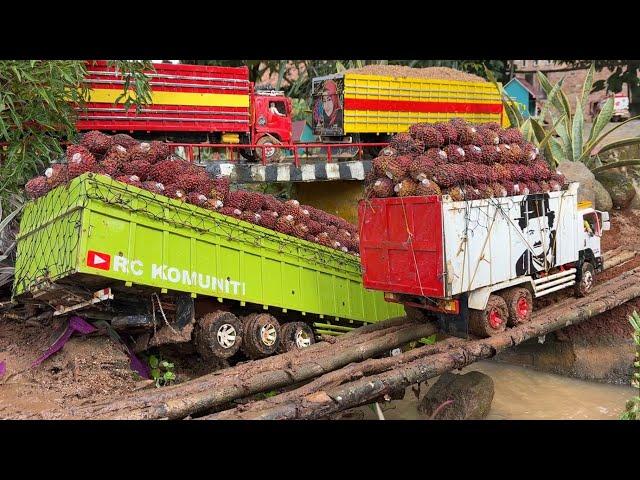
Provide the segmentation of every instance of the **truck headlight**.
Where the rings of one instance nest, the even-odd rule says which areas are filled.
[[[266,118],[264,116],[260,116],[258,119],[258,124],[262,126],[266,124]]]

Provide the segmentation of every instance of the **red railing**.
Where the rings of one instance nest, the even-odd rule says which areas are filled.
[[[388,146],[388,142],[372,143],[337,143],[333,144],[321,143],[287,144],[260,145],[254,144],[174,143],[169,143],[175,153],[190,161],[204,162],[209,161],[227,161],[234,163],[242,160],[241,150],[249,152],[253,150],[255,153],[264,152],[258,155],[261,164],[266,165],[273,162],[274,155],[267,157],[263,153],[268,149],[281,150],[281,158],[279,163],[285,163],[283,159],[291,158],[296,167],[300,166],[303,160],[319,159],[328,163],[332,163],[337,159],[355,159],[362,160],[364,155],[364,148],[382,149]],[[220,153],[221,149],[226,154],[224,159]]]

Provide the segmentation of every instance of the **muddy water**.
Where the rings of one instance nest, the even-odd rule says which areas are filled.
[[[495,392],[491,410],[488,419],[548,419],[618,419],[623,409],[626,401],[636,395],[637,391],[633,387],[595,383],[536,371],[521,367],[489,361],[482,361],[465,368],[461,373],[476,370],[488,375],[494,380]],[[387,420],[410,419],[425,419],[417,410],[418,401],[409,387],[403,400],[382,404],[383,414]],[[350,418],[359,419],[377,419],[376,414],[368,407],[361,407],[350,413]],[[431,379],[428,386],[434,385],[436,379]],[[425,394],[424,386],[420,396]]]

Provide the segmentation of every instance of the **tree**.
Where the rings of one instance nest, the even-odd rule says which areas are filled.
[[[640,88],[640,78],[638,77],[640,70],[640,60],[569,60],[555,62],[566,64],[577,69],[587,69],[592,63],[595,67],[595,71],[599,72],[606,68],[613,72],[606,80],[599,80],[594,82],[592,90],[594,92],[600,91],[606,88],[606,92],[612,92],[617,93],[622,91],[624,84],[628,85],[631,92]]]

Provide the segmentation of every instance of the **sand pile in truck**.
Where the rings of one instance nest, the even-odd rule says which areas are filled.
[[[228,178],[212,179],[203,168],[172,154],[170,145],[160,141],[140,142],[125,134],[107,135],[95,130],[83,135],[79,143],[66,147],[66,161],[54,164],[46,170],[44,175],[33,178],[26,185],[25,189],[31,200],[41,197],[54,188],[64,185],[74,178],[87,172],[97,173],[145,190],[243,220],[279,232],[355,255],[359,252],[358,228],[341,218],[310,206],[302,205],[296,200],[282,201],[271,195],[258,192],[241,190],[231,191]]]
[[[565,176],[551,169],[536,146],[530,142],[525,141],[520,131],[516,128],[503,129],[496,123],[473,124],[458,118],[448,122],[416,124],[410,127],[408,133],[399,133],[392,137],[389,147],[383,149],[378,157],[373,160],[373,167],[365,180],[367,197],[375,197],[449,195],[456,201],[531,194],[562,190],[567,184]]]
[[[472,82],[488,82],[483,77],[446,67],[434,67],[414,68],[406,66],[394,65],[368,65],[363,67],[346,70],[347,73],[374,75],[413,78],[450,80]]]

